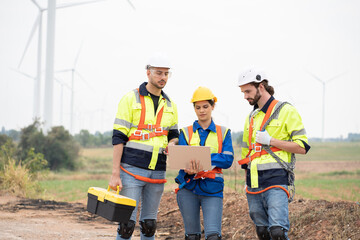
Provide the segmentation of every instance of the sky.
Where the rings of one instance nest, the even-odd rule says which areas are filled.
[[[75,75],[74,96],[74,134],[85,128],[93,133],[112,130],[118,103],[123,95],[147,80],[145,67],[147,59],[155,52],[165,52],[173,64],[172,75],[163,91],[178,105],[179,127],[189,126],[196,118],[190,99],[196,88],[202,86],[210,88],[218,99],[213,115],[215,123],[229,127],[234,132],[242,131],[245,120],[252,108],[244,98],[237,84],[239,72],[251,65],[265,71],[270,84],[275,88],[275,98],[290,103],[296,107],[302,117],[308,137],[322,137],[323,87],[325,81],[324,138],[347,137],[348,133],[360,133],[360,111],[356,110],[360,100],[360,0],[304,0],[300,1],[278,0],[131,0],[132,7],[127,0],[105,0],[94,3],[57,10],[55,34],[55,71],[74,68],[75,59],[78,55],[75,69],[82,77]],[[39,11],[31,0],[0,0],[0,7],[0,123],[0,127],[19,130],[33,122],[34,81],[16,71],[36,76],[38,35],[36,31],[19,69],[19,63]],[[64,125],[68,130],[70,126],[71,73],[55,73],[58,82],[54,82],[53,125]],[[47,11],[43,11],[42,69],[45,74],[46,30]],[[44,73],[41,80],[41,117],[44,110]],[[80,1],[57,0],[57,4],[84,2]],[[43,8],[47,7],[47,0],[36,0]]]

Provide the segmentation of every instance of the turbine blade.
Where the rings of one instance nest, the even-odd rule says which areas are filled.
[[[44,10],[35,0],[31,0],[34,4],[35,5],[37,6],[40,11]]]
[[[18,70],[19,69],[15,69],[11,68],[11,70],[16,72],[28,78],[34,79],[36,78],[28,74]]]
[[[335,79],[340,77],[341,76],[345,75],[347,72],[342,72],[344,73],[339,74],[334,77],[333,77],[326,81],[326,83],[327,83],[334,80]]]
[[[135,6],[134,6],[130,0],[127,0],[127,1],[129,4],[133,9],[134,10],[136,10]]]
[[[75,72],[80,78],[90,89],[94,91],[94,89],[92,87],[85,79],[79,72],[75,70]]]
[[[71,88],[68,84],[63,81],[62,81],[59,79],[55,77],[53,78],[62,86],[64,86],[70,90],[71,90]]]
[[[23,53],[17,68],[19,69],[26,54],[28,48],[32,39],[36,29],[38,26],[40,20],[40,16],[41,12],[40,11],[34,23],[28,40]]]
[[[72,69],[65,69],[61,70],[55,71],[55,73],[60,73],[72,71]]]
[[[63,85],[63,82],[57,78],[55,77],[54,76],[54,80],[60,84],[61,85]]]
[[[307,73],[317,80],[322,83],[324,83],[324,81],[322,81],[319,77],[307,70],[305,70]]]
[[[58,6],[56,8],[58,9],[71,7],[76,6],[87,4],[95,3],[103,1],[107,1],[105,0],[92,0],[94,1],[90,1],[75,3],[71,3],[70,4],[68,3],[56,5]]]
[[[76,57],[74,62],[73,69],[77,68],[76,67],[79,56],[82,49],[83,43],[83,41],[82,41],[80,46]]]

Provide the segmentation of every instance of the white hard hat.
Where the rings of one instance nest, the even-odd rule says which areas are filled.
[[[163,53],[155,53],[149,58],[146,65],[146,69],[150,68],[151,67],[171,68],[171,64],[167,56]]]
[[[239,74],[238,82],[238,86],[241,86],[252,82],[259,83],[265,79],[266,79],[266,75],[265,74],[262,70],[253,68],[249,68]]]

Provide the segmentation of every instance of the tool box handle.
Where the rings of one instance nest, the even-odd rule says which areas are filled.
[[[119,193],[120,189],[119,191],[119,186],[117,186],[117,189],[116,194],[120,194]],[[108,185],[107,191],[110,192],[110,186]]]

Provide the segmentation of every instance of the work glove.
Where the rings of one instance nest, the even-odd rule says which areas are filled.
[[[271,138],[272,138],[266,130],[262,130],[264,131],[257,131],[256,136],[256,142],[257,142],[264,145],[270,145]]]

